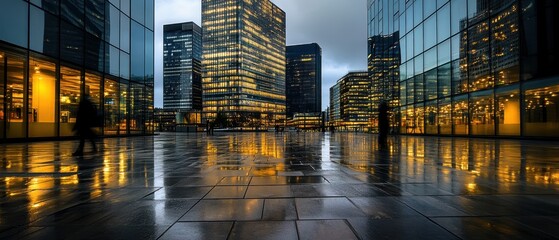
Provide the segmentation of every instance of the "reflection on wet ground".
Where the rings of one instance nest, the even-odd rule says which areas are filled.
[[[103,139],[103,152],[87,154],[82,158],[71,157],[76,141],[0,145],[0,238],[29,239],[250,239],[401,239],[473,239],[499,237],[510,239],[559,238],[559,149],[557,142],[403,136],[390,138],[389,149],[378,149],[375,135],[356,133],[218,133],[214,135],[165,133],[157,136]]]

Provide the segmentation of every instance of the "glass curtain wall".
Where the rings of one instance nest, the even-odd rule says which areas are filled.
[[[402,133],[421,134],[418,128],[423,121],[425,134],[453,134],[457,135],[558,137],[556,106],[559,70],[559,36],[557,29],[559,1],[513,0],[486,1],[478,0],[439,0],[435,1],[417,0],[368,0],[368,37],[398,32],[401,63],[399,67],[400,83],[400,104],[399,113]]]
[[[40,1],[11,0],[1,4],[5,14],[0,15],[0,141],[9,141],[13,139],[70,137],[75,134],[72,130],[75,123],[79,102],[84,93],[88,94],[104,118],[105,127],[99,132],[105,135],[151,133],[153,122],[153,22],[154,0],[144,0],[134,1],[134,7],[130,0]]]

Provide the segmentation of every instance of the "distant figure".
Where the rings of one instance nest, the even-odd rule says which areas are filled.
[[[379,133],[378,143],[380,148],[384,148],[387,147],[387,136],[389,131],[389,127],[388,110],[389,109],[388,104],[384,101],[382,101],[379,106],[378,111],[379,112],[378,119],[379,125],[378,123]]]
[[[97,149],[95,141],[96,135],[92,128],[96,126],[98,119],[97,114],[97,110],[94,105],[90,99],[89,95],[85,94],[80,101],[77,113],[76,122],[72,130],[75,131],[79,137],[80,140],[79,145],[75,152],[71,155],[76,156],[82,156],[83,154],[84,146],[86,138],[89,139],[92,146],[93,152],[97,152]]]

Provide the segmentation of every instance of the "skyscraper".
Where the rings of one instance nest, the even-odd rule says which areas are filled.
[[[164,25],[163,60],[163,83],[164,87],[163,106],[166,109],[174,109],[178,111],[202,111],[202,105],[201,67],[202,51],[202,31],[200,27],[192,22]]]
[[[295,113],[315,113],[317,116],[321,111],[321,59],[321,48],[317,43],[310,44],[287,46],[286,51],[286,97],[287,117],[292,118]]]
[[[559,2],[546,0],[500,0],[492,1],[484,0],[400,1],[368,0],[368,27],[369,37],[399,33],[400,59],[399,75],[400,83],[400,107],[393,108],[399,118],[400,132],[411,134],[437,134],[446,135],[548,137],[559,137],[559,54],[557,24],[559,20]]]
[[[122,1],[35,1],[12,0],[0,2],[0,6],[3,12],[0,16],[0,142],[44,138],[63,138],[75,136],[72,130],[76,122],[78,103],[85,94],[89,95],[99,112],[103,115],[104,123],[99,132],[102,136],[113,135],[125,136],[136,134],[148,134],[153,132],[154,60],[153,54],[154,0]]]
[[[252,126],[271,125],[285,121],[285,13],[278,7],[268,0],[257,1],[245,0],[202,0],[203,55],[203,72],[202,76],[203,98],[203,110],[207,119],[213,119],[217,117],[218,113],[225,117],[230,125],[237,126]]]

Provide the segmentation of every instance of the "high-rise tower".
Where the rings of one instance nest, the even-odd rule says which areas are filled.
[[[202,47],[202,31],[200,27],[192,22],[164,25],[164,32],[163,55],[164,87],[163,106],[167,109],[175,109],[179,111],[202,111],[202,105],[201,69]]]
[[[301,45],[287,46],[286,51],[286,93],[287,117],[290,118],[296,113],[311,113],[320,114],[321,110],[321,48],[317,43],[305,44]]]
[[[268,0],[257,1],[245,0],[202,0],[203,55],[203,72],[202,76],[203,98],[203,110],[207,119],[215,119],[219,115],[225,117],[229,125],[236,126],[261,126],[272,125],[285,121],[285,13],[278,7]]]

